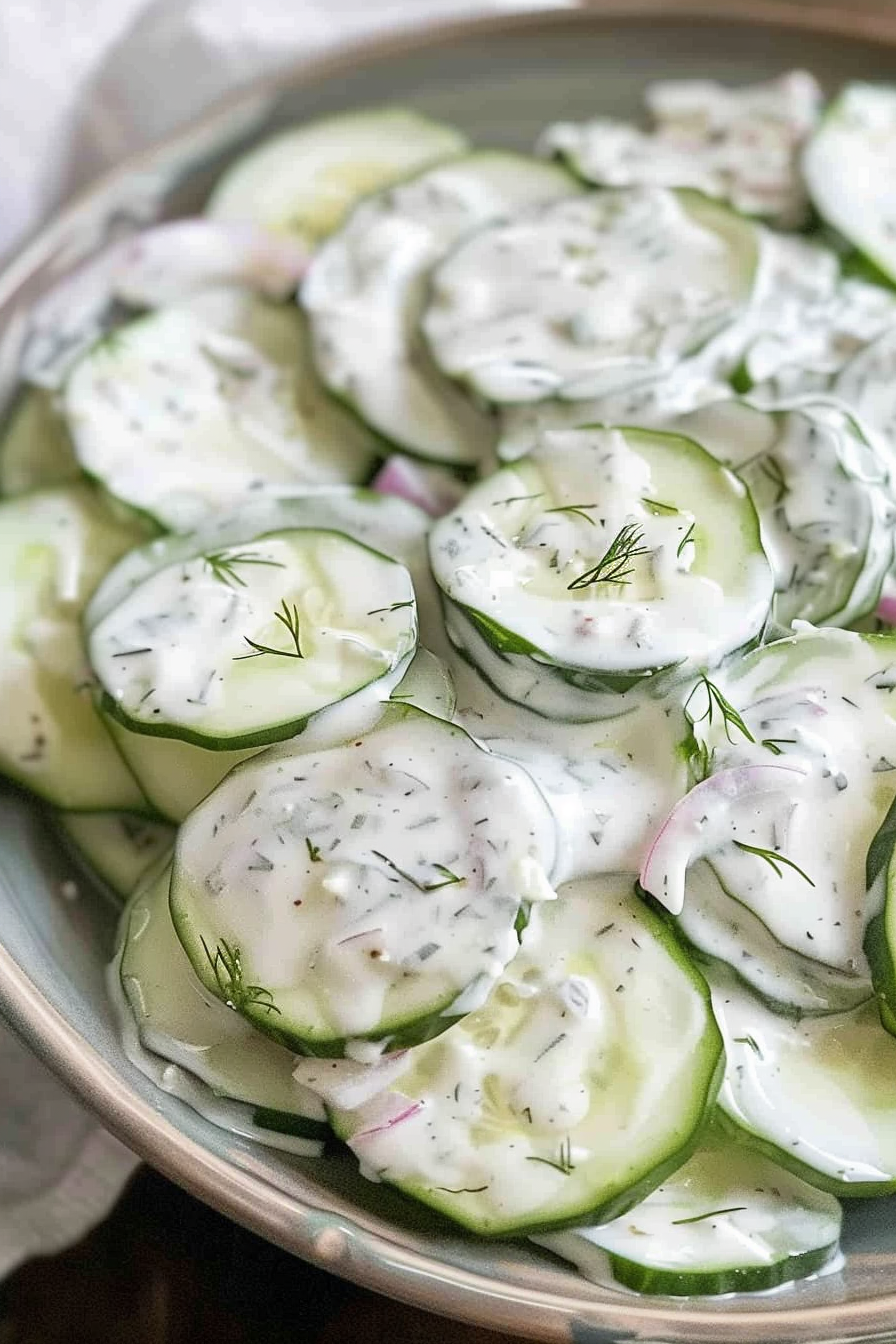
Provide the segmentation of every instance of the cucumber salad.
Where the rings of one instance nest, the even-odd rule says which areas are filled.
[[[102,259],[90,320],[27,346],[21,385],[0,428],[0,549],[5,588],[0,772],[40,801],[73,859],[123,907],[109,987],[129,1060],[156,1084],[228,1131],[301,1157],[348,1161],[473,1236],[524,1237],[614,1290],[673,1296],[767,1291],[838,1267],[843,1201],[896,1193],[896,87],[851,84],[829,102],[807,72],[736,90],[702,80],[650,86],[641,126],[604,118],[547,127],[530,154],[468,144],[461,132],[404,109],[357,110],[281,133],[239,159],[216,185],[202,217],[164,222],[114,243]]]

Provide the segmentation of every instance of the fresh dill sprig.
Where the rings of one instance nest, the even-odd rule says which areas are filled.
[[[301,659],[305,656],[301,648],[299,615],[295,604],[290,608],[285,599],[281,603],[281,610],[274,614],[276,620],[280,622],[286,629],[293,643],[293,649],[279,649],[259,643],[243,635],[244,640],[255,652],[239,656],[233,661],[239,661],[267,654]]]
[[[712,1210],[702,1214],[672,1221],[672,1226],[680,1226],[698,1223],[714,1217],[718,1217],[723,1215],[741,1211],[745,1211],[747,1206],[731,1206],[729,1207]]]
[[[741,716],[717,687],[705,674],[701,674],[699,683],[693,688],[684,705],[685,713],[692,725],[705,721],[712,726],[716,709],[721,712],[727,740],[734,743],[729,730],[732,725],[750,742],[755,744],[755,739]],[[695,719],[689,712],[688,707],[700,684],[704,686],[707,696],[707,707],[702,715]]]
[[[387,613],[391,613],[403,609],[409,608],[414,606],[414,599],[394,603],[389,606],[369,611],[365,614],[369,615]]]
[[[644,539],[643,531],[638,524],[631,522],[625,524],[615,536],[604,555],[589,569],[568,584],[568,590],[576,590],[588,587],[597,583],[609,583],[624,584],[629,583],[633,572],[630,562],[636,557],[650,554],[650,548],[642,544]]]
[[[322,862],[322,857],[320,848],[313,843],[306,835],[305,842],[310,862]]]
[[[762,1052],[758,1044],[753,1036],[749,1034],[739,1038],[733,1038],[733,1042],[746,1045],[756,1054],[759,1059],[763,1058]]]
[[[790,738],[781,738],[779,739],[767,738],[761,740],[760,745],[764,747],[774,755],[779,756],[783,753],[779,744],[782,743],[795,745],[797,740]]]
[[[519,502],[523,502],[538,499],[543,497],[543,492],[509,497],[491,502],[491,507],[508,506]]]
[[[280,1014],[280,1009],[274,1004],[271,992],[257,985],[244,985],[240,947],[230,945],[223,939],[218,943],[213,956],[203,936],[201,941],[204,952],[214,974],[217,987],[226,1005],[237,1012],[247,1007],[257,1007],[268,1013]]]
[[[674,515],[678,514],[682,511],[676,507],[648,497],[641,497],[641,503],[650,508],[662,514]]]
[[[568,513],[580,517],[590,525],[595,526],[597,525],[594,519],[590,517],[586,511],[598,507],[596,504],[571,504],[569,505],[559,506],[544,510],[545,515]]]
[[[681,558],[682,552],[684,548],[689,542],[693,542],[693,536],[695,527],[695,523],[691,522],[685,534],[681,540],[676,551],[676,558]]]
[[[759,469],[776,487],[778,492],[774,500],[774,505],[778,505],[787,493],[789,488],[781,467],[776,458],[766,456],[759,463]]]
[[[568,1175],[576,1169],[571,1157],[571,1142],[568,1135],[560,1144],[559,1154],[557,1160],[535,1156],[527,1156],[526,1161],[539,1163],[548,1166],[564,1175]]]
[[[267,559],[253,551],[231,552],[224,550],[207,554],[202,556],[203,562],[215,579],[227,586],[247,586],[245,579],[236,570],[237,565],[250,565],[270,567],[285,568],[284,564],[275,560]]]
[[[413,885],[420,892],[432,892],[448,886],[465,883],[466,878],[457,875],[442,864],[436,863],[430,865],[442,876],[443,880],[431,883],[422,883],[409,873],[402,869],[390,858],[382,852],[373,849],[372,853],[399,876]]]
[[[796,872],[812,887],[816,885],[806,872],[792,860],[776,851],[757,846],[753,846],[738,840],[732,841],[736,847],[744,852],[754,855],[764,860],[775,872],[778,877],[782,878],[783,874],[779,865],[783,864]]]

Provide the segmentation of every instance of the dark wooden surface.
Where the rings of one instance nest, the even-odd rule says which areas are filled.
[[[507,1337],[441,1320],[351,1286],[280,1251],[203,1206],[154,1173],[141,1168],[110,1217],[79,1244],[60,1255],[28,1262],[0,1287],[0,1344],[207,1344],[383,1344],[507,1344]]]

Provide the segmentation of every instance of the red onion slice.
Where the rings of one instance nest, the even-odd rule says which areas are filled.
[[[394,455],[389,457],[373,481],[372,489],[379,493],[396,495],[418,506],[433,517],[439,517],[453,509],[465,492],[466,487],[444,468],[423,465],[401,455]]]

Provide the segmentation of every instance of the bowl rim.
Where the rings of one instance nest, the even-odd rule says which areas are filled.
[[[531,1339],[606,1344],[619,1339],[698,1341],[737,1340],[739,1344],[767,1344],[773,1329],[776,1344],[832,1344],[894,1340],[896,1293],[845,1303],[753,1311],[680,1303],[674,1307],[631,1295],[612,1302],[586,1301],[568,1294],[511,1284],[439,1260],[274,1185],[261,1170],[217,1156],[164,1117],[135,1091],[122,1087],[118,1073],[41,992],[0,940],[0,1016],[114,1135],[149,1164],[196,1197],[283,1248],[330,1272],[424,1310]],[[327,79],[397,56],[408,56],[470,35],[671,20],[766,28],[874,40],[896,51],[896,10],[858,11],[816,0],[730,0],[722,7],[709,0],[575,0],[512,1],[523,8],[391,25],[374,36],[353,38],[243,85],[177,130],[103,173],[75,194],[6,258],[0,271],[0,309],[35,270],[53,258],[62,239],[93,206],[94,200],[122,179],[183,148],[237,112],[268,104],[289,87]]]

